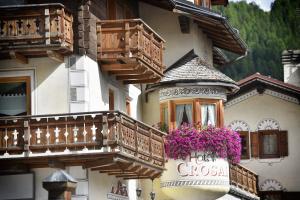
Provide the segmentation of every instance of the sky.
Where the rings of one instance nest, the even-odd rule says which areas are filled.
[[[255,2],[259,7],[265,11],[270,11],[270,7],[272,2],[274,2],[274,0],[247,0],[248,3],[253,2]],[[230,0],[228,1],[235,2],[240,1],[242,0]]]

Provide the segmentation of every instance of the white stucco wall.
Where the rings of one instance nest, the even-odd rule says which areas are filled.
[[[146,97],[147,96],[143,95],[143,109],[142,107],[143,113],[143,122],[144,122],[151,125],[158,124],[156,123],[160,122],[160,107],[159,98],[159,94],[158,90],[155,90],[155,91],[148,93],[148,99],[146,102]]]
[[[32,99],[31,104],[32,114],[44,114],[61,113],[65,113],[69,111],[68,100],[68,70],[65,63],[60,63],[46,57],[47,58],[35,58],[29,59],[29,64],[21,64],[13,60],[0,60],[0,76],[4,77],[27,76],[32,75],[32,84],[31,91]]]
[[[141,108],[140,97],[141,91],[137,85],[124,85],[120,82],[115,80],[115,77],[102,73],[98,63],[86,56],[76,56],[75,67],[70,66],[68,57],[66,57],[64,63],[59,63],[46,57],[42,58],[35,58],[29,59],[29,63],[25,65],[19,63],[14,60],[4,60],[0,61],[0,77],[31,76],[32,114],[51,114],[58,113],[79,112],[108,110],[109,107],[108,90],[113,88],[115,96],[115,109],[126,112],[126,98],[131,99],[131,116],[137,119],[141,119]],[[108,176],[104,174],[99,174],[99,172],[89,172],[89,176],[85,178],[79,177],[78,179],[78,174],[82,174],[87,170],[82,170],[80,166],[65,169],[75,178],[79,180],[77,188],[79,196],[73,197],[84,199],[106,199],[106,195],[110,192],[113,184],[116,186],[117,179],[113,176]],[[48,193],[42,186],[42,181],[57,169],[49,168],[43,169],[35,169],[31,170],[35,173],[35,191],[36,199],[43,200],[47,200]],[[136,199],[135,191],[136,187],[136,180],[131,181],[125,181],[128,185],[129,194],[132,200]],[[79,88],[77,95],[78,101],[71,101],[70,96],[70,88]],[[87,194],[83,197],[81,193]]]
[[[163,59],[167,68],[174,63],[184,55],[191,50],[194,49],[196,54],[201,58],[212,64],[212,43],[202,31],[198,27],[191,18],[190,23],[190,34],[183,34],[180,29],[178,18],[179,15],[170,11],[164,10],[150,5],[145,3],[139,3],[140,17],[154,30],[164,39],[166,40],[164,55]]]
[[[257,125],[262,119],[271,118],[277,120],[279,123],[281,130],[288,130],[288,145],[289,155],[281,159],[254,159],[242,161],[242,165],[250,169],[258,174],[260,183],[267,179],[275,179],[281,183],[288,191],[299,191],[300,185],[300,156],[299,152],[300,148],[299,146],[300,136],[299,132],[300,124],[300,105],[286,101],[273,96],[265,95],[257,95],[249,98],[237,104],[225,108],[225,123],[226,125],[235,120],[242,120],[249,124],[251,131],[257,131]]]

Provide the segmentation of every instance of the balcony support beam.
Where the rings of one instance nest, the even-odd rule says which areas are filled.
[[[132,84],[147,83],[154,83],[159,81],[160,80],[159,76],[158,78],[143,79],[137,80],[128,80],[122,82],[125,84]]]
[[[47,53],[48,57],[58,62],[59,62],[63,63],[64,61],[64,56],[61,54],[57,52],[50,50],[48,50]]]
[[[57,160],[50,160],[49,159],[48,164],[50,168],[54,168],[65,169],[65,164],[64,163]]]
[[[28,64],[28,58],[25,56],[15,51],[9,51],[10,58],[13,59],[14,59],[18,62],[22,64]]]
[[[112,165],[114,162],[113,163],[113,158],[111,157],[109,158],[105,158],[98,160],[94,161],[96,160],[86,162],[83,166],[83,169],[91,168],[93,169],[92,170],[96,170],[97,168],[101,167],[108,166]],[[96,166],[96,169],[95,169],[92,168],[95,168]]]
[[[129,70],[133,70],[135,67],[135,65],[133,64],[105,64],[101,66],[102,71],[116,71]]]
[[[153,72],[146,72],[146,73],[138,75],[117,75],[116,79],[119,80],[134,80],[147,79],[151,78],[154,74]]]

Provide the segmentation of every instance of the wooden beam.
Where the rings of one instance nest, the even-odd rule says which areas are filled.
[[[161,176],[162,172],[154,172],[154,173],[150,175],[152,179],[159,178],[157,177]]]
[[[132,84],[147,83],[154,83],[160,80],[161,79],[160,77],[158,78],[143,79],[137,80],[131,80],[123,81],[124,84]]]
[[[13,51],[9,51],[10,58],[12,59],[16,59],[16,61],[22,64],[28,64],[28,58],[21,54],[17,52]]]
[[[113,158],[111,157],[107,158],[104,158],[99,160],[89,161],[84,163],[83,168],[83,169],[90,168],[101,167],[114,164]]]
[[[138,65],[136,64],[124,64],[118,63],[116,64],[102,64],[101,66],[101,70],[104,71],[117,71],[128,70],[132,70]]]
[[[117,75],[116,79],[119,80],[138,80],[142,79],[153,78],[152,76],[155,74],[152,72],[147,72],[147,73],[136,75]]]
[[[61,54],[52,50],[50,50],[46,51],[47,54],[49,58],[50,58],[58,62],[59,62],[63,63],[64,61],[64,56]]]
[[[135,179],[150,179],[150,177],[146,176],[132,176],[128,177],[121,177],[125,180],[129,180],[132,179],[130,180]]]
[[[109,74],[116,75],[138,75],[144,73],[146,73],[144,72],[148,69],[141,68],[137,68],[139,69],[124,70],[114,71],[110,71]]]
[[[54,168],[65,169],[65,164],[63,162],[56,160],[50,160],[48,161],[48,165],[50,168]]]

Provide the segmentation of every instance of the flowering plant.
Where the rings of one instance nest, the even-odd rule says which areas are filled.
[[[203,158],[211,157],[213,160],[217,157],[222,158],[227,158],[228,161],[234,163],[239,163],[241,155],[241,143],[240,138],[238,133],[228,128],[218,128],[210,126],[199,131],[192,126],[186,124],[176,129],[171,131],[166,137],[165,142],[165,148],[166,154],[169,158],[178,159],[186,159],[189,155],[190,157],[192,152],[201,152],[204,154]]]

